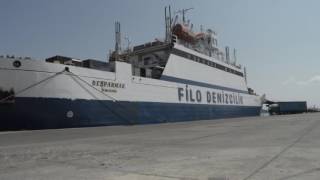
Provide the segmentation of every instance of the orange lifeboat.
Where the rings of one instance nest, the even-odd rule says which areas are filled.
[[[188,28],[181,24],[176,24],[173,28],[172,32],[180,39],[190,43],[195,43],[197,39],[195,34],[188,29]]]

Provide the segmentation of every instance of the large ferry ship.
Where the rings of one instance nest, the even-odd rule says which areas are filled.
[[[121,39],[120,22],[115,22],[115,50],[110,53],[109,61],[104,62],[91,59],[82,60],[61,56],[55,56],[42,61],[11,56],[0,56],[0,130],[21,129],[40,129],[97,126],[110,125],[125,125],[184,121],[227,118],[245,116],[256,116],[260,113],[262,98],[254,93],[252,89],[247,87],[245,68],[237,64],[235,50],[231,58],[228,46],[222,49],[218,47],[217,34],[211,29],[195,32],[191,23],[185,19],[185,14],[188,9],[182,10],[172,18],[170,8],[165,9],[165,38],[133,47],[121,48]]]

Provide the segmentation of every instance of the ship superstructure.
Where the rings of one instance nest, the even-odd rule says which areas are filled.
[[[165,39],[155,41],[124,49],[121,46],[121,31],[119,21],[115,25],[115,50],[110,55],[109,62],[103,62],[91,59],[82,60],[61,56],[55,56],[42,61],[11,57],[0,57],[0,86],[1,90],[0,113],[2,121],[0,129],[35,129],[125,124],[138,124],[195,120],[258,115],[261,107],[261,98],[255,94],[247,86],[245,69],[237,64],[235,49],[231,58],[228,46],[223,50],[218,47],[217,34],[211,29],[195,32],[191,23],[186,20],[185,14],[188,9],[180,10],[181,16],[177,15],[172,19],[170,7],[165,12]]]
[[[166,38],[162,41],[156,39],[155,41],[132,47],[120,52],[119,44],[122,42],[117,42],[117,38],[118,40],[121,33],[116,31],[116,49],[112,54],[109,60],[111,62],[118,60],[132,64],[133,75],[150,78],[170,80],[172,77],[198,81],[205,81],[212,84],[222,84],[219,80],[224,80],[226,84],[223,86],[247,91],[246,80],[246,72],[236,61],[236,49],[233,50],[233,57],[231,59],[229,47],[225,47],[225,51],[218,47],[218,42],[217,33],[210,29],[204,31],[202,27],[200,32],[193,32],[193,25],[190,21],[186,22],[185,12],[191,9],[184,9],[180,11],[182,15],[180,21],[178,15],[171,19],[171,12],[166,10],[165,22],[166,26]],[[208,70],[207,73],[202,73],[197,71],[198,66],[201,70]],[[116,27],[120,28],[120,24],[116,23]],[[187,66],[187,64],[192,64],[192,68]],[[179,69],[172,69],[176,66],[179,66]],[[180,57],[184,62],[179,62]]]

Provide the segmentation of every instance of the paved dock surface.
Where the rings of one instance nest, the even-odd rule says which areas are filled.
[[[102,179],[109,180],[144,180],[148,179],[163,180],[227,180],[267,179],[274,180],[320,179],[320,113],[309,114],[262,117],[239,118],[224,120],[186,122],[151,125],[101,127],[69,129],[8,132],[0,132],[0,180],[36,180],[40,179],[79,180],[98,180]]]

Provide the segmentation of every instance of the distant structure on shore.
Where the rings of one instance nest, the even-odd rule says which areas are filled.
[[[278,102],[269,102],[269,113],[272,114],[294,114],[308,112],[307,106],[307,102],[305,101],[280,101]]]

